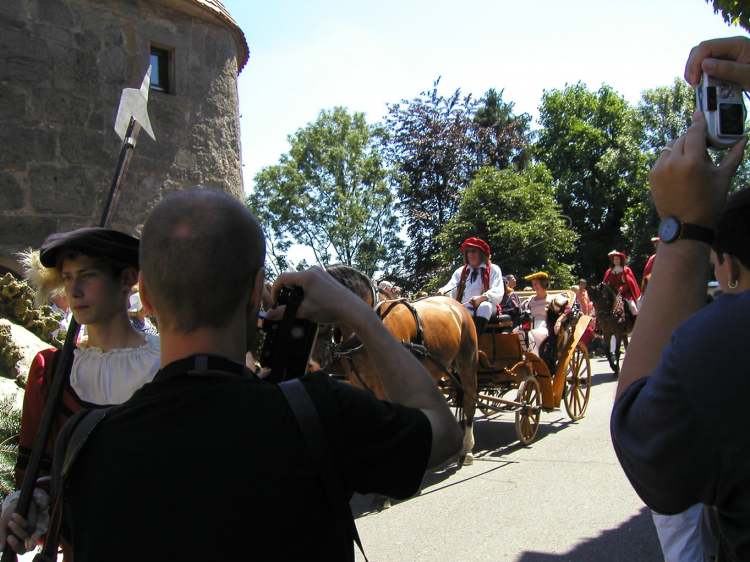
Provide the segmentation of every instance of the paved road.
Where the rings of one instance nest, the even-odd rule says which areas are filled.
[[[355,498],[354,506],[359,530],[370,562],[401,561],[498,561],[543,562],[561,561],[648,562],[662,560],[651,516],[630,487],[612,451],[608,428],[609,414],[615,389],[614,377],[603,359],[592,362],[594,386],[587,416],[579,422],[570,422],[564,410],[542,414],[542,422],[537,439],[530,447],[520,447],[516,441],[512,415],[505,414],[494,420],[478,419],[476,423],[476,460],[473,466],[456,470],[455,464],[427,475],[420,495],[379,513],[370,512],[370,498]]]

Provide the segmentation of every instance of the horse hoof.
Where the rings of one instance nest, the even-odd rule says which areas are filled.
[[[464,455],[460,455],[458,458],[458,466],[459,468],[463,466],[466,460],[466,456]]]
[[[473,454],[469,453],[468,454],[464,456],[463,461],[461,464],[464,466],[469,466],[473,465],[474,459]]]
[[[388,509],[392,507],[391,500],[388,498],[386,498],[383,503],[381,507],[381,511],[387,510]]]

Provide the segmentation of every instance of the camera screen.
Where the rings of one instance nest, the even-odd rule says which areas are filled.
[[[742,104],[735,104],[721,103],[719,107],[720,128],[721,134],[730,135],[742,135],[744,132],[744,115]]]

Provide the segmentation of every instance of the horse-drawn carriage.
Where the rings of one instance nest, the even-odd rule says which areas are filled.
[[[552,357],[547,353],[535,354],[525,349],[518,334],[513,332],[511,318],[501,316],[488,325],[478,340],[472,316],[460,302],[446,296],[426,297],[413,302],[403,299],[384,301],[376,304],[370,279],[346,265],[328,269],[334,277],[373,306],[388,331],[420,360],[455,408],[457,417],[465,431],[460,463],[473,462],[473,420],[477,406],[487,417],[502,412],[515,412],[517,433],[521,443],[528,444],[536,437],[541,412],[558,408],[563,398],[570,417],[575,420],[583,417],[588,403],[591,385],[591,370],[587,349],[580,341],[591,319],[578,313],[576,308],[568,309],[559,317],[560,325],[548,342],[554,342]],[[351,329],[344,326],[328,326],[320,331],[313,355],[316,362],[329,372],[371,392],[380,398],[387,398],[377,370],[368,352]],[[506,396],[514,390],[516,394],[512,400]],[[574,302],[570,295],[567,302]]]
[[[515,427],[518,438],[523,444],[530,444],[537,434],[541,411],[550,411],[559,407],[562,399],[568,414],[572,420],[579,420],[585,415],[591,391],[591,370],[590,361],[586,346],[580,341],[592,319],[573,310],[568,311],[560,323],[559,330],[547,343],[552,346],[551,353],[544,354],[546,360],[528,350],[528,325],[514,333],[512,320],[507,316],[496,317],[479,338],[479,359],[477,373],[477,393],[476,405],[487,418],[503,412],[515,413]],[[450,400],[455,395],[449,382],[443,386]]]

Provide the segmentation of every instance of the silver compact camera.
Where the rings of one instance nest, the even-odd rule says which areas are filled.
[[[743,97],[743,90],[738,84],[715,78],[703,73],[702,80],[696,88],[696,97],[697,107],[704,115],[707,125],[707,135],[710,146],[721,149],[729,148],[745,137],[745,121],[747,115]]]

